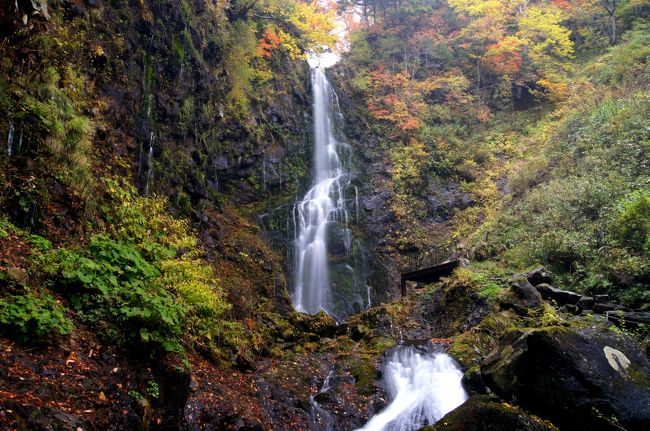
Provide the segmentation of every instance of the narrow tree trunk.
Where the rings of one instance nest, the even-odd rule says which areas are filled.
[[[610,17],[610,41],[611,45],[615,45],[617,42],[617,22],[616,24],[617,18],[615,11]]]

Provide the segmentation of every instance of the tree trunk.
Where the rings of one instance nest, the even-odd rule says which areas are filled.
[[[610,41],[611,45],[615,45],[617,42],[617,22],[616,24],[617,18],[615,11],[610,17]]]

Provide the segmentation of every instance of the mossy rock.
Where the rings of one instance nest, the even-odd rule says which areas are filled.
[[[370,344],[372,349],[379,355],[383,353],[396,346],[397,346],[398,342],[393,338],[383,337],[379,336],[372,339]]]
[[[466,391],[471,394],[481,395],[487,393],[487,389],[483,380],[479,366],[475,366],[466,371],[463,376],[462,380],[462,384]]]
[[[607,330],[589,328],[581,330],[560,326],[551,326],[536,329],[511,331],[503,337],[499,344],[486,359],[481,369],[484,380],[493,391],[505,399],[516,399],[521,406],[567,429],[616,430],[621,426],[628,430],[650,430],[650,362],[633,339]]]
[[[338,323],[330,316],[322,311],[314,315],[310,315],[303,313],[293,313],[290,318],[291,322],[296,329],[304,333],[311,334],[310,338],[331,337],[344,330],[344,327],[338,325]]]
[[[483,360],[496,345],[501,336],[510,330],[523,324],[522,319],[511,310],[507,310],[491,315],[484,319],[476,326],[457,337],[448,352],[452,356],[459,362],[464,369],[470,369],[480,364]]]
[[[446,415],[435,424],[420,429],[420,431],[500,431],[507,430],[530,431],[555,431],[559,430],[553,424],[528,413],[520,408],[501,401],[497,398],[483,395],[472,397],[459,407]]]
[[[365,395],[372,395],[375,391],[376,385],[376,381],[379,377],[377,369],[371,360],[363,357],[358,357],[350,365],[350,373],[355,379],[355,385],[359,393]]]

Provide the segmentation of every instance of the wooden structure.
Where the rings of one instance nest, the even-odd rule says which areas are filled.
[[[450,275],[454,269],[461,265],[460,259],[452,259],[427,267],[401,273],[401,292],[402,296],[406,296],[406,285],[407,281],[412,281],[420,283],[430,283],[438,281],[442,277]]]

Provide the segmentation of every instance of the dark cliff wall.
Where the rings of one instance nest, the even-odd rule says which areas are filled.
[[[273,258],[280,265],[271,279],[281,279],[280,289],[284,289],[284,266],[281,262],[286,243],[285,221],[287,205],[293,201],[308,174],[310,161],[310,102],[308,63],[278,51],[258,71],[255,58],[256,35],[249,30],[259,24],[237,12],[238,2],[226,8],[211,2],[154,0],[148,1],[52,1],[44,11],[25,1],[6,7],[0,16],[5,41],[0,50],[3,59],[0,69],[0,133],[3,137],[2,156],[4,192],[0,192],[3,213],[19,225],[65,241],[80,235],[102,206],[102,179],[112,176],[130,177],[142,193],[167,196],[174,212],[191,220],[210,254],[220,254],[226,229],[218,229],[215,213],[226,214],[225,220],[242,217],[256,223],[261,213],[269,240],[282,252]]]
[[[12,4],[0,14],[2,33],[0,72],[0,219],[23,229],[26,234],[40,234],[57,247],[86,252],[92,236],[112,232],[116,207],[115,188],[128,190],[128,183],[138,187],[140,194],[166,198],[163,210],[188,221],[203,253],[198,257],[214,268],[215,282],[222,288],[230,305],[226,318],[246,324],[250,332],[264,331],[252,323],[268,312],[289,313],[290,306],[287,288],[286,222],[290,207],[306,183],[311,162],[309,69],[307,63],[279,50],[270,58],[257,58],[254,19],[235,13],[236,3],[227,8],[208,1],[153,0],[149,1],[50,1],[47,10],[35,8],[30,1]],[[39,273],[39,265],[14,255],[23,244],[8,236],[1,245],[0,270],[13,267]],[[35,276],[30,288],[39,289],[44,281]],[[187,251],[177,249],[177,259]],[[154,235],[168,235],[164,228]]]

